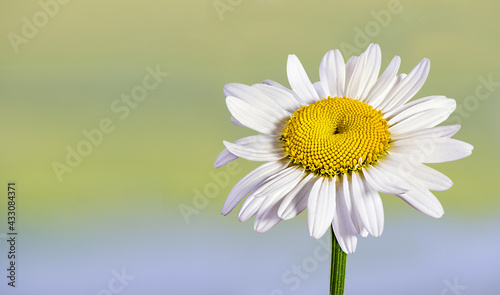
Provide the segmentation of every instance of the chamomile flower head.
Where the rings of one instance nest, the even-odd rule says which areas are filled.
[[[243,222],[255,216],[254,229],[259,232],[265,232],[280,222],[295,217],[307,208],[307,224],[310,235],[320,239],[331,225],[343,252],[354,253],[357,243],[357,236],[381,236],[384,224],[384,213],[380,192],[397,196],[422,213],[439,219],[445,212],[438,199],[429,191],[449,190],[453,183],[448,177],[424,164],[453,161],[470,155],[473,148],[470,144],[450,138],[459,130],[460,125],[436,126],[447,119],[456,107],[455,100],[438,95],[421,98],[409,102],[423,85],[429,73],[430,61],[424,58],[409,74],[398,74],[401,59],[396,55],[380,76],[381,52],[378,45],[372,44],[359,56],[353,56],[345,63],[339,50],[328,51],[320,63],[319,71],[320,81],[312,84],[296,55],[288,56],[287,73],[291,89],[269,80],[250,86],[239,84],[227,84],[224,89],[227,106],[232,115],[231,120],[234,124],[250,128],[260,133],[231,142],[224,141],[225,148],[217,158],[214,165],[218,168],[240,157],[248,160],[266,162],[242,178],[229,193],[221,213],[227,215],[245,198],[237,217]]]

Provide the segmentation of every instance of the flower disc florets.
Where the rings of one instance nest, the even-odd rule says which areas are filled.
[[[371,165],[387,153],[389,148],[390,134],[387,121],[382,117],[382,112],[363,102],[345,97],[328,97],[313,104],[301,107],[296,111],[286,124],[284,132],[280,137],[286,150],[286,153],[293,163],[322,176],[333,176],[358,170],[367,165]]]

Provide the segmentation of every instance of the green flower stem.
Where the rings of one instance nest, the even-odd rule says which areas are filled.
[[[330,295],[344,295],[344,289],[345,275],[346,267],[347,255],[341,248],[336,238],[332,227],[331,230],[332,247],[331,258],[330,281]]]

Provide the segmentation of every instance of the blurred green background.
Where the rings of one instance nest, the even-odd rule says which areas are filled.
[[[0,288],[10,294],[37,294],[38,287],[57,295],[60,290],[74,294],[104,294],[113,269],[126,268],[137,277],[125,287],[122,294],[139,294],[150,287],[149,294],[305,294],[312,290],[327,291],[328,263],[323,263],[300,288],[292,291],[280,275],[288,267],[310,255],[317,242],[307,236],[305,214],[262,235],[254,234],[251,223],[239,224],[234,213],[224,218],[218,213],[231,186],[258,164],[239,159],[228,184],[218,185],[213,178],[213,162],[223,147],[222,140],[235,140],[253,132],[231,124],[221,88],[232,81],[251,85],[270,78],[286,85],[286,55],[297,53],[312,80],[318,81],[318,65],[324,53],[339,47],[346,59],[363,51],[370,42],[381,44],[384,68],[395,54],[402,57],[401,72],[408,72],[424,57],[430,58],[432,66],[428,80],[416,97],[438,94],[456,98],[459,109],[448,123],[461,123],[462,129],[455,137],[475,146],[472,156],[459,161],[433,165],[456,183],[449,191],[435,193],[447,212],[441,220],[430,220],[394,197],[384,196],[387,232],[379,239],[362,239],[349,267],[347,290],[355,290],[368,264],[377,271],[373,256],[381,257],[394,272],[404,260],[407,266],[449,244],[458,258],[481,251],[486,266],[471,258],[475,267],[443,268],[425,278],[425,270],[434,264],[451,266],[457,261],[444,257],[398,275],[408,278],[392,284],[393,294],[439,294],[456,277],[468,283],[468,294],[498,294],[498,283],[489,280],[493,264],[498,262],[498,225],[500,160],[497,154],[500,147],[500,102],[500,41],[498,37],[500,4],[495,1],[297,1],[271,0],[105,1],[40,1],[3,1],[0,5],[0,184],[16,181],[18,189],[19,272],[19,288],[8,288],[3,273]],[[68,148],[75,150],[87,139],[83,133],[97,128],[103,118],[113,126],[73,168],[67,162]],[[141,101],[127,105],[122,97],[138,94],[145,78],[156,69],[163,73]],[[0,198],[0,232],[6,233],[6,194]],[[261,255],[276,274],[268,275],[249,255]],[[200,203],[195,193],[203,190],[212,185],[213,196]],[[1,269],[6,261],[7,246],[0,245]],[[68,166],[66,172],[55,173],[55,162]],[[409,235],[422,245],[408,249]],[[396,259],[392,244],[406,254]],[[390,281],[391,275],[380,271],[379,277]],[[230,254],[225,247],[238,241]],[[487,79],[495,81],[476,91]],[[190,210],[192,215],[182,215],[182,208]],[[66,282],[57,288],[56,277]],[[483,275],[472,277],[467,269]],[[250,281],[259,283],[237,289]],[[371,286],[377,286],[384,280],[374,280]],[[281,246],[280,239],[294,242]],[[361,259],[363,251],[373,257]],[[488,249],[474,248],[477,242]],[[399,227],[402,233],[390,236]],[[46,281],[55,283],[41,288]]]

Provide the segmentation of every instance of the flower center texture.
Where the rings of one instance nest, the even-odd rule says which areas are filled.
[[[365,166],[371,165],[387,153],[389,148],[390,134],[387,121],[382,117],[382,112],[375,109],[369,104],[345,97],[327,97],[313,104],[297,109],[287,123],[283,133],[280,138],[292,163],[302,166],[306,170],[325,176],[333,176],[358,170]]]

